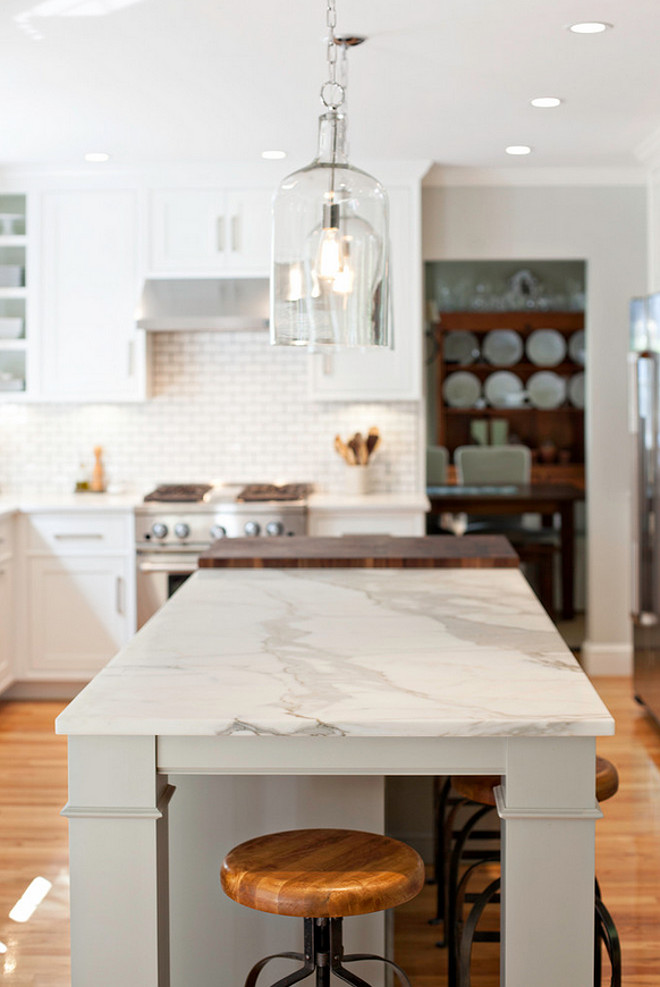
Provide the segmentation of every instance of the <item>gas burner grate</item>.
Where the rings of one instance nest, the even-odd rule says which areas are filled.
[[[309,484],[299,483],[297,484],[285,484],[280,486],[272,484],[248,484],[237,496],[238,501],[246,502],[269,501],[294,501],[306,498],[309,491]]]
[[[164,484],[158,486],[155,490],[151,492],[144,497],[144,502],[200,502],[204,500],[206,494],[213,489],[211,484]]]

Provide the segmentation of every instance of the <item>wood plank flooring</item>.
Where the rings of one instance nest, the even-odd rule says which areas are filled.
[[[66,800],[66,740],[53,734],[53,721],[64,704],[47,702],[0,702],[0,974],[6,987],[70,987],[68,921],[67,823],[58,813]],[[619,678],[598,679],[595,685],[617,721],[617,735],[599,740],[599,752],[616,763],[620,776],[620,793],[603,805],[604,817],[597,825],[597,870],[605,900],[619,928],[623,943],[624,987],[660,987],[660,730],[633,701],[630,680]],[[443,950],[435,949],[437,930],[426,921],[433,912],[434,889],[428,886],[417,899],[397,912],[396,956],[410,974],[413,987],[443,987],[446,961]],[[52,883],[52,889],[29,922],[19,924],[9,919],[7,914],[33,878],[40,875]],[[497,947],[487,944],[475,945],[473,987],[498,987]]]

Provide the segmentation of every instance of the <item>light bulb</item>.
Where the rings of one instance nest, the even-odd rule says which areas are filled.
[[[333,282],[343,269],[343,255],[342,240],[339,231],[336,227],[324,227],[321,234],[316,265],[316,272],[319,280]]]
[[[332,288],[335,293],[347,295],[353,290],[355,276],[355,272],[350,262],[350,245],[351,237],[347,236],[342,239],[342,255],[343,265],[341,271],[338,272],[333,281]]]

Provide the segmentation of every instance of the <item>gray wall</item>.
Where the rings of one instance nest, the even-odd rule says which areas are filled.
[[[629,615],[630,465],[627,414],[628,298],[646,291],[646,190],[644,186],[503,186],[467,185],[424,188],[423,197],[423,260],[583,260],[587,266],[587,395],[588,629],[583,654],[588,671],[625,674],[631,668]]]

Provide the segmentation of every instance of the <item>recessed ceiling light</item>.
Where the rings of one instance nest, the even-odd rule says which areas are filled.
[[[101,163],[106,162],[110,160],[111,154],[104,152],[89,152],[84,155],[85,161],[90,162],[97,163]]]
[[[512,155],[526,155],[531,153],[532,149],[529,145],[512,145],[505,148],[506,153]]]
[[[280,150],[266,150],[261,153],[262,158],[269,160],[277,160],[286,158],[287,152]]]
[[[559,106],[563,100],[557,97],[538,97],[530,100],[531,105],[540,108],[553,108]]]
[[[580,22],[570,25],[568,29],[572,32],[580,34],[594,34],[601,33],[614,26],[606,22]]]

